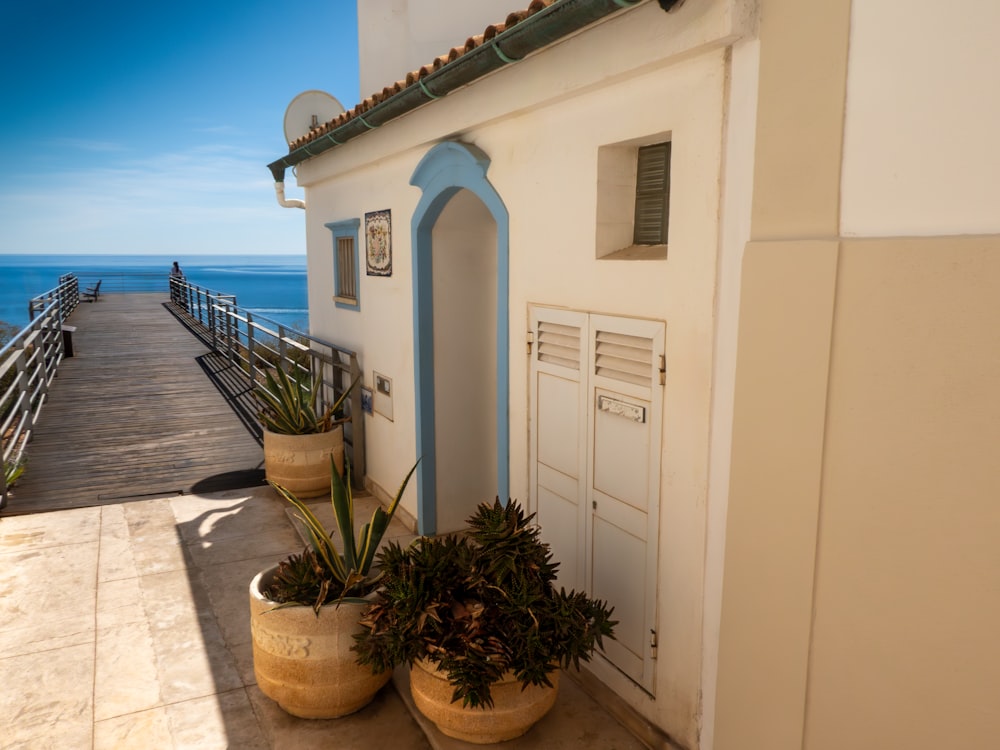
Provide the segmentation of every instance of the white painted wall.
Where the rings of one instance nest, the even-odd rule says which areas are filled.
[[[497,421],[496,342],[497,300],[497,227],[488,209],[474,194],[462,189],[447,203],[432,232],[432,271],[434,291],[434,340],[436,460],[437,467],[436,498],[438,533],[461,530],[480,502],[493,499],[497,486]]]
[[[1000,26],[1000,4],[984,0],[960,0],[945,7],[928,2],[915,3],[904,0],[867,0],[852,4],[843,166],[842,233],[849,236],[898,236],[997,233],[1000,229],[996,183],[1000,168],[1000,98],[996,94],[1000,54],[996,33]]]
[[[416,458],[413,380],[414,373],[409,220],[420,194],[414,188],[402,189],[392,179],[396,171],[412,172],[421,154],[415,151],[401,157],[397,170],[389,171],[373,166],[358,169],[348,180],[332,181],[307,188],[306,230],[310,332],[360,353],[366,387],[374,387],[373,369],[393,379],[393,422],[378,414],[366,416],[367,469],[369,478],[392,495]],[[342,218],[360,218],[359,247],[359,311],[336,308],[333,297],[333,240],[324,223]],[[364,213],[384,209],[392,209],[393,275],[388,277],[366,275]],[[404,495],[403,508],[412,516],[416,516],[416,486],[412,480]],[[300,164],[299,179],[307,170]]]
[[[598,659],[593,670],[639,712],[690,747],[697,747],[703,665],[703,630],[709,480],[724,482],[727,464],[710,467],[710,452],[729,450],[722,442],[710,443],[715,346],[734,347],[732,330],[716,339],[718,273],[729,44],[741,34],[745,2],[686,3],[668,15],[650,2],[298,167],[298,180],[306,189],[312,332],[359,349],[369,386],[372,368],[395,379],[394,423],[378,415],[367,418],[369,477],[392,492],[415,456],[410,221],[421,191],[407,183],[420,159],[436,142],[449,136],[480,147],[492,160],[487,174],[510,213],[510,372],[511,496],[528,501],[528,361],[525,351],[528,304],[535,303],[666,321],[667,384],[664,391],[658,614],[660,641],[655,700]],[[599,260],[596,256],[598,148],[642,139],[669,132],[674,143],[669,258],[658,261]],[[393,277],[360,277],[361,313],[336,309],[332,300],[332,240],[324,224],[387,208],[393,211]],[[732,274],[745,227],[736,220],[726,241],[727,271]],[[415,490],[409,489],[403,503],[408,513],[416,514]],[[733,201],[740,202],[740,174],[735,175]],[[721,584],[715,571],[713,596]],[[721,549],[715,529],[715,554]],[[731,384],[731,373],[718,381]]]
[[[357,0],[359,38],[359,75],[361,96],[366,97],[404,77],[406,73],[429,63],[455,46],[461,46],[469,36],[480,34],[490,24],[504,21],[508,14],[521,6],[506,0]]]
[[[656,715],[659,723],[693,746],[699,708],[705,520],[712,358],[725,64],[722,50],[615,83],[613,101],[630,103],[626,113],[616,109],[607,117],[594,116],[612,98],[608,91],[597,91],[516,118],[503,127],[477,133],[476,144],[490,154],[504,155],[489,171],[513,218],[511,250],[511,313],[512,353],[511,372],[511,435],[527,435],[526,407],[527,360],[517,337],[527,330],[526,310],[529,302],[666,321],[667,382],[664,395],[662,472],[660,489],[659,568],[659,663],[655,702],[615,670],[595,661],[595,671],[638,710]],[[673,135],[670,244],[667,261],[596,260],[597,149],[602,145],[626,141],[666,131]],[[511,490],[513,496],[526,497],[527,447],[512,445]],[[538,139],[537,133],[559,133],[556,139]]]

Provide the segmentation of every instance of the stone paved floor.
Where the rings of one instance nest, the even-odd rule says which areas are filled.
[[[442,737],[433,727],[420,728],[399,693],[409,699],[404,669],[368,708],[350,717],[328,721],[299,720],[286,714],[257,689],[253,676],[246,588],[255,573],[303,546],[286,514],[286,507],[268,487],[246,490],[144,499],[120,504],[0,518],[0,716],[4,717],[0,748],[207,748],[311,748],[421,750],[453,750],[474,747]],[[535,748],[599,748],[603,750],[636,750],[643,747],[566,678],[555,709],[525,737],[502,745],[508,750]],[[403,536],[408,532],[397,524],[392,534]]]
[[[329,747],[334,736],[340,748],[367,747],[427,748],[427,742],[394,689],[383,690],[370,707],[347,720],[309,721],[291,718],[257,690],[253,677],[246,587],[255,573],[302,546],[285,514],[285,507],[267,487],[202,496],[187,495],[0,519],[0,715],[5,718],[0,744],[3,748],[208,748]]]

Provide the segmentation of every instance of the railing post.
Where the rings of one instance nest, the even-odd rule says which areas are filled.
[[[247,324],[247,344],[248,356],[247,354],[250,382],[251,388],[255,387],[257,382],[257,375],[255,345],[253,319],[251,312],[246,312]]]
[[[216,351],[220,354],[227,355],[229,347],[228,333],[229,321],[229,306],[228,299],[221,296],[216,300],[217,316],[218,316],[216,334],[219,342],[216,346]]]
[[[218,351],[218,344],[216,332],[216,313],[217,297],[213,295],[207,295],[208,307],[209,331],[212,342],[212,346],[213,350]]]
[[[279,323],[278,326],[278,343],[279,365],[288,372],[294,371],[288,366],[287,351],[287,347],[285,339],[284,326]]]
[[[237,301],[235,296],[231,295],[229,298],[227,308],[227,340],[228,344],[227,353],[231,363],[238,353],[239,347],[239,322],[237,318]]]
[[[16,361],[17,374],[16,379],[18,391],[20,395],[22,424],[26,425],[27,431],[33,431],[34,421],[31,402],[30,385],[30,375],[28,371],[27,362],[28,353],[25,341],[27,337],[23,337],[18,343],[16,347],[20,352]],[[22,434],[26,430],[22,429]]]
[[[65,319],[64,310],[64,299],[65,289],[64,284],[61,283],[57,288],[56,297],[58,305],[57,306],[57,318],[58,322],[61,326]]]
[[[236,326],[234,319],[234,302],[231,298],[226,305],[226,343],[227,341],[226,355],[231,365],[232,364],[234,352],[238,342],[234,341],[234,330]]]
[[[53,315],[43,318],[40,334],[41,342],[41,347],[39,363],[39,390],[40,404],[47,400],[50,382],[55,375],[55,370],[63,352],[63,347],[59,317],[60,308],[57,300],[56,308]],[[54,360],[55,365],[50,372],[50,365]],[[53,340],[53,334],[57,334],[58,341]],[[53,358],[53,348],[56,352]]]
[[[364,489],[364,479],[366,475],[365,426],[365,418],[362,406],[362,397],[360,384],[355,387],[350,396],[351,414],[353,466],[352,472],[355,488]],[[357,355],[352,353],[350,357],[350,382],[352,383],[361,376],[362,372],[358,360]]]

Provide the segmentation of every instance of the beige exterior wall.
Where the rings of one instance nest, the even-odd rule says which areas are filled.
[[[359,350],[369,386],[373,369],[394,378],[394,422],[375,414],[367,421],[369,476],[379,486],[394,489],[415,455],[410,221],[421,192],[407,183],[421,157],[439,140],[453,139],[478,146],[492,159],[487,175],[510,213],[510,475],[512,496],[528,500],[528,360],[525,354],[528,306],[533,303],[666,321],[667,380],[664,395],[659,553],[659,652],[654,699],[605,663],[595,663],[593,671],[633,709],[687,747],[697,747],[701,708],[708,491],[713,449],[728,455],[728,444],[710,443],[719,276],[723,166],[733,62],[730,44],[746,33],[750,15],[744,2],[689,3],[669,15],[649,2],[348,144],[298,166],[298,181],[306,189],[310,316],[313,332]],[[598,149],[611,144],[650,142],[668,137],[673,141],[670,249],[666,261],[598,260],[596,250]],[[393,276],[388,278],[360,276],[360,312],[337,309],[332,300],[332,239],[324,223],[364,217],[365,211],[393,210]],[[749,203],[745,188],[730,196],[735,207],[727,241],[730,264],[735,262],[746,238]],[[742,51],[739,123],[752,128],[755,47]],[[736,288],[727,286],[731,320],[727,343],[731,382]],[[752,158],[746,150],[733,184],[748,183]],[[403,506],[416,515],[416,493],[409,489]]]
[[[931,2],[902,3],[897,0],[867,0],[853,3],[845,130],[842,223],[844,236],[882,236],[980,234],[1000,233],[1000,213],[997,209],[997,176],[1000,172],[1000,97],[996,97],[998,60],[996,31],[1000,28],[1000,4],[975,0],[949,4],[950,12]]]
[[[996,122],[994,101],[965,95],[962,78],[976,82],[980,66],[996,67],[996,52],[986,53],[979,23],[996,12],[974,1],[943,9],[927,3],[762,0],[761,60],[752,236],[744,254],[714,742],[716,750],[791,750],[992,747],[1000,731],[1000,713],[995,698],[1000,687],[1000,563],[995,542],[1000,532],[1000,481],[992,455],[1000,441],[1000,236],[854,238],[846,234],[947,234],[997,230],[983,207],[983,179],[997,148],[981,121]],[[924,122],[934,130],[943,122],[969,123],[964,144],[945,144],[951,163],[926,158]],[[948,73],[926,78],[919,58],[932,58]],[[893,180],[911,183],[893,193]]]
[[[1000,478],[995,459],[1000,435],[1000,236],[852,241],[842,245],[834,322],[814,595],[814,613],[804,747],[810,750],[832,750],[848,743],[857,748],[969,748],[995,745],[1000,727],[1000,551]]]

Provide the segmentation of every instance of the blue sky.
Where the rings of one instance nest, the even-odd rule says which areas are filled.
[[[0,253],[148,253],[185,254],[304,253],[304,211],[278,207],[266,164],[287,151],[282,130],[284,110],[296,93],[318,88],[334,95],[348,108],[359,102],[355,0],[331,0],[302,4],[255,0],[213,2],[100,0],[92,3],[30,1],[0,5]],[[288,198],[302,197],[290,171],[286,177]]]

